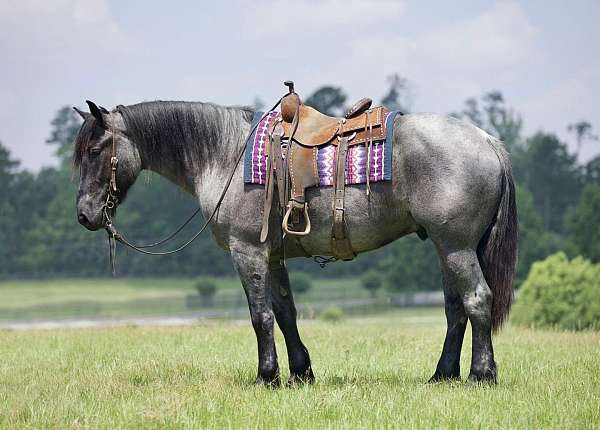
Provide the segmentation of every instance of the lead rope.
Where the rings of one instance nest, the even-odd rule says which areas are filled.
[[[262,116],[251,129],[240,151],[230,175],[213,211],[200,230],[195,234],[186,242],[180,246],[172,250],[159,252],[148,251],[144,249],[156,246],[164,243],[168,241],[178,234],[199,212],[200,208],[197,209],[188,220],[173,233],[163,240],[151,244],[141,245],[136,245],[128,241],[117,229],[114,225],[108,211],[116,207],[117,197],[114,193],[117,191],[116,184],[116,168],[118,161],[116,155],[116,143],[115,134],[113,128],[112,139],[111,176],[107,198],[103,209],[106,220],[105,230],[107,230],[109,246],[109,255],[112,273],[115,274],[116,251],[116,241],[138,252],[149,255],[170,255],[181,251],[191,244],[194,240],[202,234],[206,228],[214,218],[222,203],[245,151],[248,141],[263,119],[281,103],[280,99],[269,111],[265,112]]]
[[[114,237],[109,234],[108,233],[109,254],[109,258],[112,276],[116,276],[116,242],[114,238]]]

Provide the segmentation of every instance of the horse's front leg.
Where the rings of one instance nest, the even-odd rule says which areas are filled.
[[[276,386],[280,386],[280,376],[274,337],[274,317],[270,292],[269,267],[267,253],[263,247],[245,243],[236,243],[230,247],[234,265],[240,277],[247,298],[252,324],[257,338],[258,348],[258,373],[255,383]]]
[[[311,366],[311,362],[309,354],[300,337],[297,325],[297,315],[292,292],[290,288],[288,273],[286,268],[278,262],[271,263],[271,280],[270,284],[273,304],[276,320],[284,336],[288,354],[290,373],[290,377],[288,383],[310,383],[314,382],[314,375]]]

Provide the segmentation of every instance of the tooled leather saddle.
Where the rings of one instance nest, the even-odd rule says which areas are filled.
[[[319,176],[317,166],[317,149],[324,145],[336,145],[336,157],[334,165],[334,182],[333,221],[331,237],[331,247],[333,256],[337,259],[352,260],[356,255],[352,247],[344,219],[345,205],[345,197],[346,163],[348,147],[354,145],[365,145],[367,152],[367,166],[370,166],[372,143],[385,139],[386,133],[385,121],[387,110],[382,106],[371,108],[372,100],[367,98],[361,99],[346,112],[344,117],[330,117],[302,103],[300,98],[294,90],[294,82],[286,81],[288,92],[281,100],[281,114],[270,127],[266,146],[267,158],[264,208],[261,235],[261,243],[267,239],[270,213],[275,185],[277,187],[281,213],[283,214],[282,229],[285,235],[296,236],[305,236],[310,233],[311,225],[305,193],[307,188],[319,185]],[[366,191],[370,193],[369,174],[367,174]]]

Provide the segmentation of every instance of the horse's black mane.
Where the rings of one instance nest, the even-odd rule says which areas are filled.
[[[194,162],[200,159],[212,160],[218,151],[211,150],[219,143],[224,135],[235,136],[241,117],[250,122],[253,113],[249,108],[231,107],[224,107],[208,103],[172,101],[153,101],[126,106],[120,105],[114,110],[121,114],[124,120],[126,132],[130,140],[143,147],[145,156],[146,168],[157,168],[164,163],[178,163]],[[90,141],[94,138],[94,134],[98,128],[94,118],[90,116],[84,123],[76,140],[74,159],[75,166],[79,165]]]

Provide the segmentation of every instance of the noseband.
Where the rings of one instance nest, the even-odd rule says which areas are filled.
[[[117,181],[116,174],[118,165],[116,132],[113,123],[111,123],[110,130],[112,134],[111,154],[110,163],[111,174],[108,189],[107,197],[102,209],[105,225],[104,227],[108,235],[109,249],[109,255],[112,273],[115,274],[116,256],[116,241],[138,252],[149,255],[169,255],[182,251],[201,235],[212,221],[217,213],[222,203],[232,181],[238,166],[244,155],[247,142],[263,119],[280,104],[281,98],[270,110],[266,111],[260,119],[251,129],[246,140],[240,150],[235,163],[222,192],[213,211],[200,230],[184,243],[178,247],[172,250],[156,252],[157,251],[148,251],[147,248],[152,248],[163,244],[169,241],[173,238],[200,212],[201,208],[197,208],[191,216],[177,229],[167,237],[154,243],[140,245],[131,243],[118,231],[113,222],[110,212],[115,211],[119,203]]]

